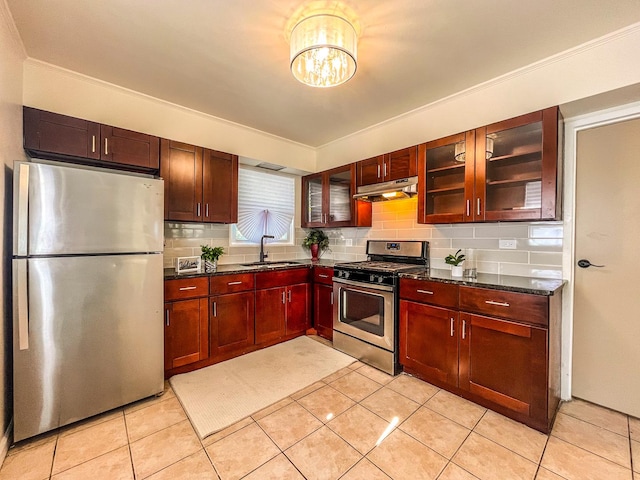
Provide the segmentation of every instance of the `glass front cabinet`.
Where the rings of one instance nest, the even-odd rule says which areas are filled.
[[[301,224],[302,228],[317,227],[371,226],[371,202],[357,201],[352,198],[355,193],[355,163],[302,177],[302,215]]]
[[[558,108],[554,107],[420,145],[418,150],[419,168],[419,189],[418,222],[423,223],[452,223],[489,221],[554,220],[560,219],[561,181],[561,160],[558,156],[559,127],[561,120]]]

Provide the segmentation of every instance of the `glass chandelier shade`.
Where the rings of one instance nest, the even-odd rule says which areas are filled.
[[[347,21],[341,17],[327,14],[320,14],[304,18],[294,27],[291,34],[290,51],[291,70],[295,78],[304,84],[314,87],[332,87],[346,82],[355,74],[357,66],[357,37],[354,27]]]

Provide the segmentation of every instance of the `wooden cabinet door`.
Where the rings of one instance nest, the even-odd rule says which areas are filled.
[[[165,220],[186,221],[202,221],[202,187],[203,176],[202,169],[202,148],[170,140],[162,139],[161,144],[161,175],[164,179],[165,196]]]
[[[203,298],[165,303],[165,370],[178,367],[206,359],[209,355],[208,314],[208,299]]]
[[[325,177],[323,173],[318,173],[302,177],[302,211],[301,226],[305,228],[310,227],[321,227],[325,226]]]
[[[239,351],[254,344],[254,313],[255,295],[253,291],[210,297],[210,335],[211,357],[221,356],[235,351]]]
[[[286,296],[286,287],[277,287],[256,291],[255,340],[256,345],[276,340],[283,336],[285,332]]]
[[[547,426],[547,357],[548,353],[547,330],[545,329],[493,318],[465,313],[460,313],[461,322],[459,380],[460,388],[519,414],[536,419],[542,425]]]
[[[204,222],[227,223],[236,223],[238,219],[238,157],[231,154],[205,149],[203,155],[203,208],[202,217]]]
[[[534,220],[559,218],[559,211],[558,170],[558,126],[559,114],[557,106],[545,110],[531,113],[493,124],[476,130],[476,161],[475,200],[476,220],[496,221],[503,220]]]
[[[383,167],[383,181],[389,181],[416,176],[417,174],[417,146],[410,147],[395,151],[385,155]]]
[[[370,185],[383,181],[383,177],[384,155],[380,155],[368,159],[357,162],[357,186]]]
[[[110,126],[105,125],[101,125],[101,152],[100,159],[104,161],[148,169],[159,169],[159,138],[154,136]]]
[[[304,333],[310,325],[309,318],[310,307],[311,287],[307,282],[303,284],[291,285],[286,288],[287,299],[286,310],[286,317],[285,334],[290,335]]]
[[[446,137],[418,146],[418,222],[430,224],[449,223],[459,223],[467,221],[474,221],[475,217],[473,208],[474,196],[474,172],[475,132],[473,131]]]
[[[96,123],[63,115],[24,106],[23,111],[24,135],[24,147],[26,151],[40,152],[98,160],[100,156],[100,125]]]
[[[317,331],[318,335],[324,338],[331,340],[333,339],[333,287],[330,285],[316,283],[314,286],[314,298],[313,302],[314,306],[314,327]]]
[[[458,386],[458,313],[448,309],[402,300],[400,301],[399,344],[400,363],[414,370],[427,380],[441,386],[445,385]]]

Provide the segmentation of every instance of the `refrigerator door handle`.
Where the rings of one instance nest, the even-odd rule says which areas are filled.
[[[15,310],[18,322],[18,342],[20,350],[29,350],[29,323],[28,300],[27,259],[18,259],[14,261],[15,282],[14,299]]]
[[[26,256],[28,253],[28,214],[29,192],[29,173],[30,175],[29,165],[20,164],[17,179],[17,185],[14,186],[18,191],[16,210],[15,212],[17,225],[15,226],[16,238],[15,246],[16,250],[13,254],[20,256]]]

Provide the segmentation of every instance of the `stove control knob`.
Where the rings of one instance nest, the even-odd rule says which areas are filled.
[[[346,279],[348,279],[350,275],[350,273],[348,272],[343,272],[343,277]]]
[[[379,276],[377,280],[378,280],[378,283],[382,283],[383,281],[383,277],[381,276]]]
[[[374,282],[376,280],[376,276],[374,275],[370,275],[370,282]]]

